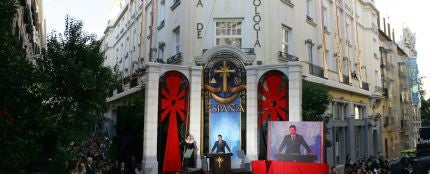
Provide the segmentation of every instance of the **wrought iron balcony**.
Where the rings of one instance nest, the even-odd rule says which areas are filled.
[[[389,98],[389,95],[388,88],[384,88],[383,91],[383,95],[388,98]]]
[[[123,88],[121,81],[119,84],[118,83],[116,87],[117,93],[118,94],[124,91]]]
[[[384,89],[382,87],[376,86],[375,87],[375,92],[382,93],[380,94],[384,93]]]
[[[313,18],[311,16],[307,15],[306,18],[307,21],[313,22]]]
[[[284,52],[279,51],[278,54],[279,58],[278,56],[278,60],[285,62],[298,61],[299,61],[299,58],[297,57]]]
[[[182,53],[180,52],[178,53],[173,56],[169,58],[168,58],[166,63],[169,64],[179,64],[182,60]]]
[[[348,85],[350,85],[349,76],[345,75],[342,75],[343,79],[342,83]]]
[[[130,82],[130,88],[132,88],[138,85],[138,78],[134,77],[136,78],[132,78]]]
[[[324,78],[324,72],[323,68],[316,65],[310,64],[309,65],[309,73],[312,75],[319,77]]]
[[[255,55],[255,53],[254,48],[241,48],[241,49],[245,54],[250,55]]]
[[[177,6],[178,7],[181,2],[181,0],[174,0],[173,4],[170,8],[172,9],[170,10],[174,10]]]
[[[362,89],[369,91],[369,84],[365,82],[362,82]]]
[[[244,54],[249,55],[255,55],[255,49],[253,48],[240,48]],[[202,49],[202,54],[203,54],[209,49]]]

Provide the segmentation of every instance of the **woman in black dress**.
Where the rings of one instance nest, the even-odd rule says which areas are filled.
[[[184,167],[187,168],[195,168],[196,166],[196,156],[195,158],[197,151],[197,147],[193,137],[189,134],[188,133],[185,141],[184,156]],[[185,155],[185,154],[188,149],[189,149],[193,150],[191,155],[188,159]]]

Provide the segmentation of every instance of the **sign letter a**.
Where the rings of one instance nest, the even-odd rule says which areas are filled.
[[[201,1],[202,0],[199,0],[196,7],[199,7],[199,4],[202,8],[203,6],[203,5]]]

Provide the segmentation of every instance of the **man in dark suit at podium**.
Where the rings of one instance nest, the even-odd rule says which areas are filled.
[[[227,148],[230,153],[231,151],[227,143],[225,142],[227,141],[222,140],[222,135],[218,135],[218,141],[214,142],[216,143],[214,144],[212,149],[211,152],[213,152],[215,148],[217,149],[216,152],[219,153],[225,153],[225,147]]]
[[[285,136],[279,148],[279,153],[283,153],[282,152],[286,145],[287,147],[287,148],[285,152],[286,155],[300,155],[300,148],[303,144],[303,146],[311,156],[312,155],[314,154],[308,145],[305,141],[302,135],[296,134],[296,127],[295,125],[291,125],[289,128],[289,130],[290,134]]]

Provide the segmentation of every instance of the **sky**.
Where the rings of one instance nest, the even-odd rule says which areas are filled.
[[[396,39],[400,39],[402,28],[409,27],[412,31],[416,33],[416,47],[418,54],[417,59],[420,76],[423,77],[424,86],[423,87],[426,91],[426,98],[430,98],[430,68],[424,67],[430,65],[430,48],[426,48],[427,42],[430,42],[430,34],[427,16],[430,16],[430,11],[427,7],[427,1],[423,0],[410,0],[406,1],[402,0],[375,0],[378,9],[380,13],[381,17],[385,17],[387,21],[391,23],[392,28],[394,27]],[[83,20],[84,24],[84,31],[97,34],[99,38],[103,36],[103,33],[106,28],[108,20],[116,14],[109,13],[113,11],[112,2],[117,0],[43,0],[44,15],[46,19],[47,31],[47,35],[53,30],[63,33],[64,29],[64,21],[66,14],[68,14],[73,17]]]
[[[82,20],[84,22],[84,26],[83,30],[89,33],[95,33],[98,38],[103,37],[103,33],[106,28],[108,20],[111,15],[110,12],[112,0],[43,0],[43,12],[46,20],[47,34],[51,33],[52,30],[55,30],[56,32],[63,33],[65,24],[65,18],[67,14],[74,18]]]

